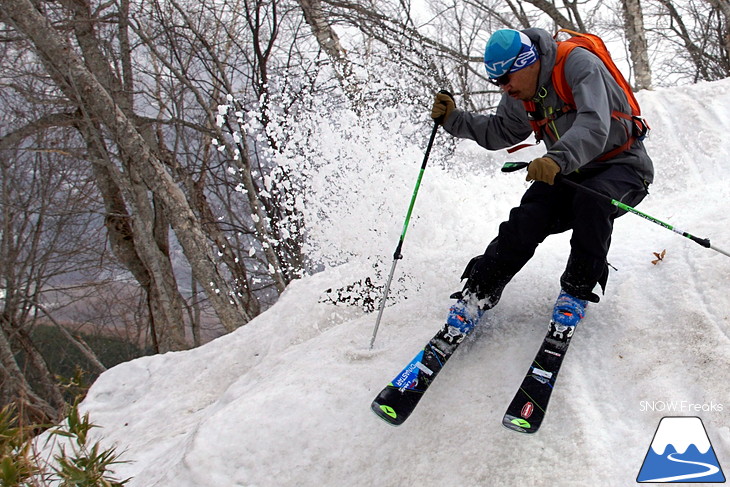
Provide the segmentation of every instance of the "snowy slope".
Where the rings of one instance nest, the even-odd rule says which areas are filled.
[[[661,416],[696,415],[702,418],[726,476],[730,471],[730,259],[630,214],[617,221],[609,260],[616,268],[602,303],[592,306],[574,338],[542,429],[532,437],[503,429],[501,419],[544,334],[568,250],[568,235],[549,238],[509,287],[484,324],[457,352],[408,422],[397,429],[384,424],[369,411],[370,401],[440,326],[450,302],[449,293],[460,288],[458,276],[469,258],[481,252],[526,186],[522,176],[495,173],[506,154],[490,154],[467,142],[460,143],[455,158],[429,165],[397,274],[409,276],[401,290],[409,297],[386,309],[374,350],[367,350],[375,315],[318,302],[326,289],[346,285],[368,275],[373,255],[388,268],[416,174],[427,134],[409,135],[413,147],[391,161],[386,151],[400,135],[396,132],[356,162],[369,171],[351,173],[361,194],[332,211],[341,212],[322,222],[330,247],[347,249],[350,262],[293,283],[274,307],[240,330],[195,350],[139,359],[108,371],[94,384],[84,404],[107,444],[117,444],[131,463],[118,466],[119,477],[133,476],[130,486],[398,486],[421,485],[472,486],[633,486]],[[641,105],[654,130],[647,144],[657,167],[656,185],[639,209],[726,249],[730,248],[730,212],[727,180],[730,165],[730,80],[723,81],[639,94]],[[674,412],[646,410],[649,403],[659,407],[673,401],[684,409]],[[650,261],[665,248],[667,257],[655,267]],[[489,170],[471,170],[484,160]],[[376,188],[390,188],[385,198]]]

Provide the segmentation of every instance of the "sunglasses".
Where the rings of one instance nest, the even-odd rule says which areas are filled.
[[[488,78],[489,82],[496,86],[500,87],[508,84],[510,80],[510,72],[516,61],[519,56],[516,56],[504,74],[497,78]]]

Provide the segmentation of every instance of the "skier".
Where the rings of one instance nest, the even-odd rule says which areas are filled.
[[[598,302],[600,298],[593,290],[598,284],[604,293],[608,277],[607,257],[615,218],[624,213],[616,207],[563,184],[555,184],[557,175],[603,193],[630,206],[635,206],[643,200],[653,179],[653,164],[635,130],[631,112],[627,95],[612,76],[601,59],[586,49],[574,48],[557,69],[564,69],[565,81],[574,98],[575,107],[569,107],[556,93],[552,77],[556,63],[557,43],[549,33],[541,29],[532,28],[521,31],[507,29],[496,31],[486,45],[484,60],[489,80],[503,91],[496,113],[487,115],[458,110],[451,95],[443,91],[436,95],[431,115],[450,135],[473,140],[488,150],[497,150],[513,146],[527,138],[534,131],[545,143],[546,153],[529,163],[526,181],[534,181],[484,252],[469,262],[461,278],[466,280],[464,290],[454,295],[458,300],[449,313],[447,323],[466,332],[478,322],[484,311],[496,305],[506,285],[533,255],[538,245],[549,235],[572,230],[570,254],[560,281],[561,289],[552,318],[561,325],[574,326],[583,317],[587,302]]]

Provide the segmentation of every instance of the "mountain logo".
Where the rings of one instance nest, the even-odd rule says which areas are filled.
[[[726,480],[701,419],[697,417],[664,417],[660,421],[637,478],[638,483],[648,482],[659,483],[684,482],[724,483]]]

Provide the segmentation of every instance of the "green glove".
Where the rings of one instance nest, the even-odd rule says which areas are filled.
[[[542,157],[533,160],[528,166],[528,172],[526,177],[526,181],[539,181],[544,182],[550,185],[553,185],[555,180],[555,176],[560,172],[561,168],[554,160],[548,157]]]
[[[434,120],[436,122],[442,125],[456,107],[453,97],[449,92],[442,90],[435,97],[432,109],[431,116]]]

